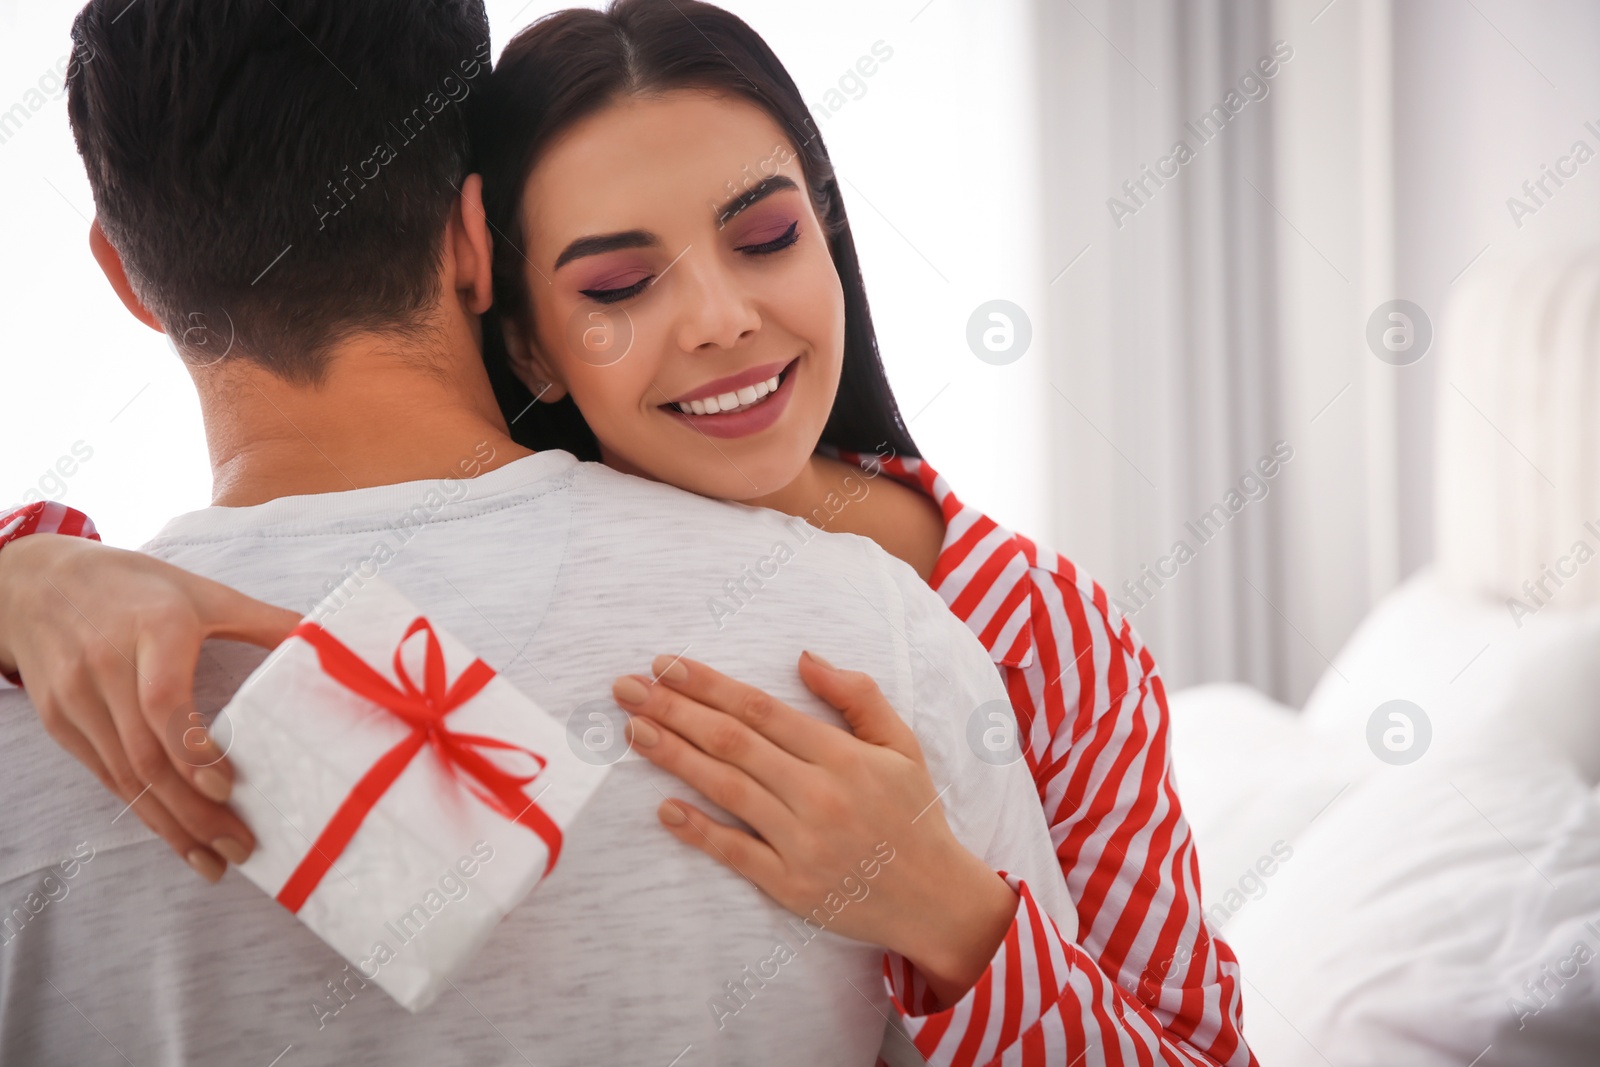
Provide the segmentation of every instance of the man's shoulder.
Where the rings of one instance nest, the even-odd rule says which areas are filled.
[[[792,562],[804,570],[838,565],[843,559],[880,571],[900,564],[871,540],[849,534],[828,533],[799,518],[767,508],[708,498],[676,487],[617,472],[600,464],[584,463],[575,471],[573,511],[574,523],[637,537],[641,550],[664,550],[735,564],[751,553],[779,556],[785,565]]]
[[[667,550],[692,558],[713,560],[736,571],[745,563],[766,578],[774,568],[810,572],[844,583],[860,574],[870,574],[880,595],[892,588],[891,597],[908,602],[913,615],[924,624],[940,630],[965,628],[914,569],[869,538],[857,534],[825,531],[801,518],[766,508],[707,498],[675,487],[623,474],[597,463],[584,463],[576,470],[574,512],[578,520],[616,533],[626,530],[637,531],[642,551]]]
[[[871,630],[904,653],[976,647],[976,640],[912,568],[864,536],[824,531],[801,518],[768,509],[705,498],[674,487],[625,475],[595,464],[586,464],[573,483],[571,542],[575,561],[567,570],[565,588],[626,585],[634,602],[694,605],[690,619],[709,619],[719,632],[736,620],[746,626],[804,619],[809,632],[827,630],[858,635]]]

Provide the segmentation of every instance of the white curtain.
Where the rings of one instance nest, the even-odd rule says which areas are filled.
[[[1327,7],[1276,0],[1076,0],[1038,3],[1047,259],[1059,270],[1048,291],[1055,546],[1087,568],[1127,610],[1159,659],[1170,687],[1226,678],[1245,682],[1298,705],[1368,607],[1400,578],[1396,382],[1405,369],[1377,359],[1364,341],[1367,318],[1393,290],[1390,16],[1387,2],[1348,0]]]

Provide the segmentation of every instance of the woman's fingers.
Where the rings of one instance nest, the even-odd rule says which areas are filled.
[[[193,623],[178,621],[152,625],[138,634],[132,669],[136,677],[133,711],[164,748],[170,764],[201,795],[221,804],[231,795],[233,775],[223,753],[209,735],[204,717],[197,712],[193,699],[194,678],[205,634]],[[122,694],[127,688],[112,677],[105,681],[108,694]],[[113,704],[113,713],[125,712],[126,707]],[[119,716],[119,729],[133,733],[133,726],[122,727]]]
[[[840,670],[827,661],[808,651],[802,654],[799,662],[801,679],[811,691],[841,712],[857,737],[870,743],[890,748],[914,759],[920,760],[920,748],[910,727],[900,717],[871,676],[861,672]]]
[[[98,755],[94,747],[78,728],[51,709],[40,706],[40,717],[48,735],[66,751],[91,771],[109,793],[120,796],[119,786]],[[38,695],[34,697],[36,704],[44,705],[46,698],[42,695]]]
[[[35,692],[30,694],[40,707],[41,718],[50,736],[65,746],[67,738],[75,734],[82,737],[91,748],[101,769],[110,780],[113,792],[127,802],[143,792],[150,783],[131,766],[128,754],[113,717],[99,688],[90,675],[81,672],[47,694]],[[68,749],[75,755],[82,755],[76,749]]]
[[[694,698],[635,674],[616,679],[612,693],[619,704],[631,713],[646,716],[659,723],[709,756],[738,768],[781,797],[786,797],[797,774],[805,768],[806,764],[740,720],[706,705]]]
[[[115,818],[123,818],[129,809],[199,874],[209,882],[216,883],[225,871],[226,863],[189,833],[127,765],[120,739],[103,704],[92,720],[102,734],[104,750],[112,755],[118,765],[115,774],[100,755],[101,750],[75,725],[64,716],[56,713],[55,703],[42,693],[33,697],[39,705],[42,720],[48,734],[71,755],[88,768],[110,792],[130,806]],[[96,703],[93,697],[84,691],[72,694],[71,703],[79,714]]]
[[[150,787],[150,792],[189,834],[231,863],[243,863],[254,849],[256,840],[246,825],[229,807],[199,791],[195,779],[217,790],[227,787],[226,779],[206,777],[216,773],[223,753],[206,734],[205,720],[192,707],[176,709],[164,724],[151,723],[140,706],[134,686],[121,677],[107,681],[103,691],[133,771]]]
[[[770,845],[741,830],[719,823],[684,801],[673,799],[663,802],[658,808],[658,818],[674,836],[742,875],[768,895],[775,896],[784,871],[784,863]]]
[[[731,814],[747,823],[767,839],[784,836],[794,817],[782,801],[764,785],[738,767],[707,754],[669,728],[642,714],[630,717],[628,730],[633,749],[655,765],[670,773]]]
[[[734,718],[787,752],[807,762],[820,762],[839,750],[840,737],[837,730],[782,703],[760,689],[735,680],[701,663],[679,656],[656,656],[651,670],[662,686]]]
[[[281,643],[302,620],[302,616],[296,612],[254,599],[226,585],[205,579],[195,578],[196,586],[194,596],[200,619],[208,637],[245,642],[269,649]]]

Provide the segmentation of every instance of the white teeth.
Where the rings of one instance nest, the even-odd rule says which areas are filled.
[[[735,391],[693,400],[674,403],[674,408],[683,414],[710,415],[738,410],[753,405],[778,389],[781,383],[781,375],[776,375],[769,379]]]

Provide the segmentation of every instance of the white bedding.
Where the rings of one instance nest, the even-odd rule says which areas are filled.
[[[1593,1067],[1600,1062],[1600,797],[1593,785],[1600,739],[1600,613],[1542,613],[1518,630],[1503,607],[1446,593],[1425,573],[1380,604],[1335,662],[1302,715],[1240,686],[1209,686],[1173,694],[1174,767],[1199,849],[1205,905],[1238,955],[1245,984],[1246,1034],[1261,1063],[1278,1067],[1375,1065],[1413,1067]],[[1378,704],[1398,696],[1422,705],[1434,728],[1431,746],[1413,763],[1395,767],[1376,758],[1367,744],[1366,722]]]

